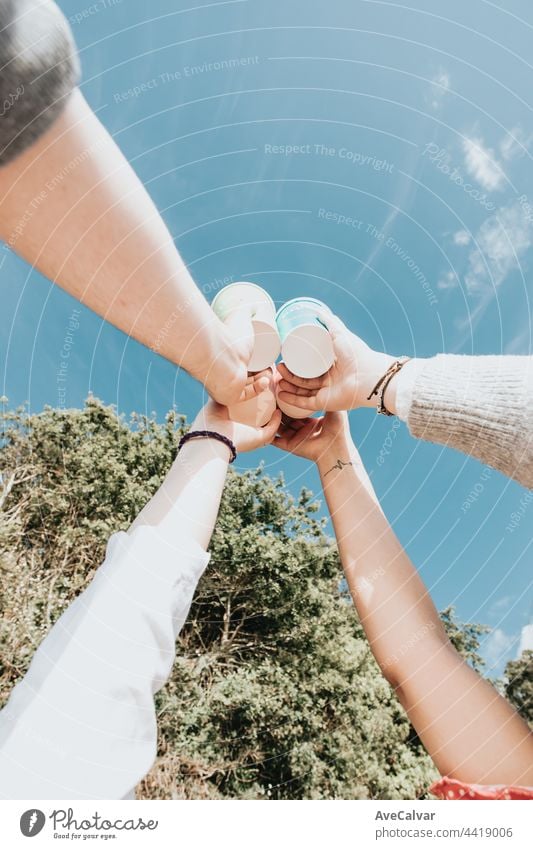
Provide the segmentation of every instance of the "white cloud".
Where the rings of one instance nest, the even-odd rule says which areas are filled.
[[[491,148],[485,147],[483,140],[480,137],[464,138],[462,145],[465,156],[465,167],[468,172],[482,187],[488,191],[494,191],[502,188],[505,180],[505,177],[500,164],[497,159],[496,154]]]
[[[480,652],[487,664],[489,671],[501,666],[507,662],[510,658],[517,640],[516,636],[506,634],[501,628],[496,628],[480,643]]]
[[[444,69],[440,69],[431,80],[431,85],[430,102],[433,109],[436,110],[440,107],[442,101],[449,91],[451,82],[450,75]]]
[[[471,240],[470,234],[465,230],[459,230],[454,234],[453,239],[455,245],[461,246],[465,246],[469,244]]]
[[[533,651],[533,623],[522,628],[519,648],[518,651],[518,658],[522,652],[528,649]]]
[[[515,126],[503,138],[499,146],[501,155],[505,161],[509,161],[518,156],[522,156],[530,141],[530,139],[526,138],[521,126]]]
[[[442,275],[437,284],[437,288],[443,290],[455,288],[459,285],[459,281],[455,273],[451,271],[447,271]]]
[[[471,293],[481,292],[489,288],[500,286],[510,273],[521,266],[520,260],[531,246],[533,238],[533,225],[524,214],[519,202],[502,208],[498,213],[485,220],[476,235],[475,241],[476,245],[470,253],[468,263],[469,267],[465,277],[466,288]]]
[[[497,614],[502,612],[507,609],[513,600],[513,595],[507,595],[501,597],[494,602],[491,606],[489,612],[492,614]]]
[[[448,91],[450,87],[450,77],[448,73],[444,70],[440,70],[436,76],[434,77],[432,82],[444,91]]]

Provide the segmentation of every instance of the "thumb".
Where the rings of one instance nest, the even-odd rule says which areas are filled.
[[[336,315],[333,314],[323,315],[323,320],[334,341],[340,336],[349,333],[350,331],[341,319]]]
[[[262,445],[268,445],[273,441],[280,427],[282,416],[281,410],[276,409],[269,423],[261,428],[262,434]]]
[[[261,395],[264,391],[270,387],[271,379],[271,373],[268,369],[263,372],[249,376],[240,399],[242,401],[247,401],[257,396]]]

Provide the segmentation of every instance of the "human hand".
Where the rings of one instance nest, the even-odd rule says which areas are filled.
[[[368,396],[379,379],[387,370],[395,358],[373,350],[359,337],[349,331],[342,321],[336,316],[327,317],[327,325],[332,337],[336,359],[331,369],[322,377],[306,379],[298,377],[290,372],[284,362],[278,366],[282,379],[279,385],[279,400],[303,409],[315,411],[337,411],[354,409],[361,406],[372,407],[377,406],[377,398],[368,400]]]
[[[283,450],[316,463],[325,491],[336,487],[339,480],[332,472],[349,467],[355,472],[357,481],[363,485],[375,502],[379,503],[371,482],[360,455],[351,437],[347,412],[328,412],[324,417],[292,420],[284,420],[277,437],[272,444]]]
[[[266,388],[267,383],[257,384],[263,373],[250,380],[248,369],[254,346],[255,336],[252,320],[252,308],[248,305],[242,305],[231,313],[223,324],[217,318],[217,344],[219,348],[214,356],[210,354],[205,366],[206,375],[198,375],[211,397],[221,404],[229,406],[249,399]]]
[[[197,415],[191,427],[191,431],[200,430],[207,430],[214,431],[229,438],[233,443],[238,453],[248,452],[267,445],[271,443],[281,424],[281,412],[276,410],[269,423],[262,427],[255,427],[234,422],[230,420],[227,407],[210,400],[202,410]]]
[[[226,386],[226,391],[222,393],[222,396],[230,397],[236,390],[240,393],[237,397],[237,401],[226,404],[220,404],[223,406],[235,407],[245,402],[249,401],[265,392],[271,386],[271,369],[267,369],[260,372],[252,374],[245,373],[244,378],[244,387],[241,382],[238,386],[235,382],[230,386]],[[221,392],[218,393],[220,398]]]
[[[242,403],[250,400],[258,396],[271,387],[272,379],[272,367],[253,374],[247,374],[245,383],[237,403]]]
[[[335,454],[335,460],[342,455],[356,451],[351,438],[347,413],[331,412],[320,418],[292,419],[284,419],[277,436],[272,443],[275,447],[319,464],[328,462]]]

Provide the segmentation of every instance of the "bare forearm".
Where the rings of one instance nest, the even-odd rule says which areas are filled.
[[[395,689],[413,724],[441,773],[467,781],[482,783],[527,783],[533,781],[533,737],[525,724],[507,702],[465,663],[448,641],[437,612],[424,585],[379,508],[376,497],[356,452],[346,444],[333,447],[333,452],[322,458],[319,467],[338,542],[341,558],[350,590],[378,664]]]
[[[445,640],[445,635],[437,612],[423,584],[382,512],[369,479],[357,453],[349,444],[334,446],[331,453],[321,458],[319,468],[325,495],[332,518],[344,572],[355,604],[379,663],[390,677],[403,675],[402,661],[396,658],[398,645],[408,641],[413,631],[425,627],[428,632],[436,632]]]
[[[239,365],[231,350],[226,331],[216,318],[185,267],[161,218],[139,179],[79,91],[75,90],[58,120],[34,145],[0,171],[0,236],[17,252],[52,280],[122,330],[202,380],[208,376],[216,358],[226,368],[228,381]]]
[[[203,549],[207,550],[216,521],[226,477],[230,455],[229,449],[217,440],[192,440],[183,447],[160,488],[144,508],[131,526],[130,532],[142,525],[157,526],[166,538],[175,538],[178,549],[181,536],[198,543]]]

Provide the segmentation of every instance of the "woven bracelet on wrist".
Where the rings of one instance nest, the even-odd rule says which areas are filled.
[[[192,431],[186,434],[182,437],[178,446],[178,453],[186,443],[194,439],[204,438],[205,439],[213,439],[222,443],[230,450],[231,455],[230,464],[236,460],[237,456],[237,451],[234,444],[231,439],[217,432],[205,430],[198,431]]]
[[[386,407],[384,401],[385,392],[388,386],[394,377],[411,358],[409,357],[404,357],[393,362],[386,372],[377,383],[368,397],[367,400],[371,400],[374,395],[378,395],[378,400],[377,413],[389,416],[394,415]]]

